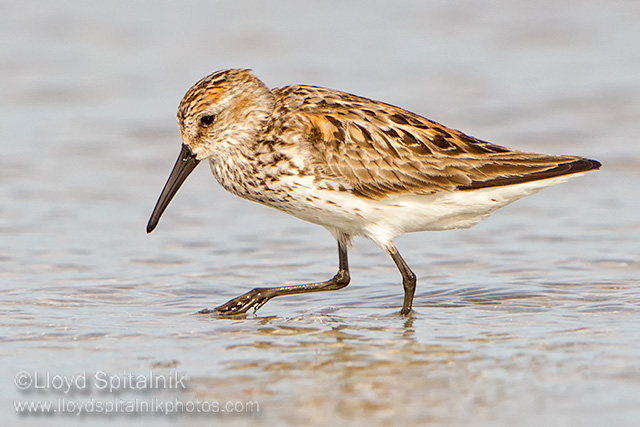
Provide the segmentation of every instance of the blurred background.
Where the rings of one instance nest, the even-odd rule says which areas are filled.
[[[23,392],[13,382],[18,371],[63,374],[178,370],[189,376],[188,392],[165,391],[170,398],[260,402],[260,413],[116,416],[117,424],[208,424],[217,420],[238,425],[331,424],[535,425],[636,425],[640,417],[639,171],[640,159],[640,3],[627,1],[494,1],[478,2],[448,1],[235,1],[0,2],[0,300],[1,410],[13,424],[83,424],[113,424],[114,418],[98,414],[38,416],[16,414],[15,401],[69,398],[57,391]],[[604,168],[514,204],[472,230],[410,235],[399,239],[398,247],[419,278],[413,318],[397,316],[403,297],[399,274],[387,256],[370,242],[358,240],[351,254],[353,284],[343,291],[273,300],[255,315],[233,320],[194,315],[198,309],[217,305],[256,286],[301,283],[330,278],[338,265],[334,241],[323,229],[224,193],[205,166],[198,168],[181,189],[152,236],[145,233],[145,224],[181,146],[175,115],[179,100],[194,82],[213,71],[239,67],[251,68],[271,88],[295,83],[326,86],[397,105],[487,141],[529,151],[580,155],[601,161]],[[158,394],[133,392],[99,398],[150,398]]]

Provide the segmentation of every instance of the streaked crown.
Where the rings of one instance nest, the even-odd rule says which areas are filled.
[[[272,111],[274,102],[273,96],[267,87],[249,69],[231,69],[219,71],[203,78],[191,87],[181,101],[177,115],[183,141],[196,154],[198,159],[207,158],[226,148],[239,143],[246,143],[248,139],[254,138]]]

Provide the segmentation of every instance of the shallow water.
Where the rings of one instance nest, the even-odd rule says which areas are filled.
[[[0,90],[0,301],[1,409],[8,423],[28,425],[89,423],[206,425],[218,421],[241,425],[326,424],[543,425],[636,425],[640,419],[640,204],[638,200],[640,112],[640,6],[632,2],[494,2],[471,4],[445,1],[392,7],[383,2],[279,2],[277,7],[262,2],[162,4],[141,2],[97,3],[4,2],[1,6]],[[274,299],[256,314],[234,320],[195,315],[200,308],[215,306],[258,285],[293,284],[330,278],[337,266],[336,244],[325,230],[225,193],[202,166],[186,182],[153,234],[145,235],[145,224],[180,147],[174,116],[179,99],[194,81],[215,69],[249,66],[270,86],[304,83],[335,87],[399,105],[498,144],[541,152],[578,154],[601,160],[604,168],[513,204],[471,230],[409,235],[397,240],[399,249],[419,278],[414,314],[406,320],[397,314],[403,300],[399,275],[388,257],[370,242],[358,240],[351,252],[352,284],[342,291]],[[216,402],[225,410],[206,414],[16,415],[15,401],[62,401],[73,403],[143,400]],[[164,378],[184,375],[187,388],[103,390],[96,375],[118,380],[151,372]],[[87,385],[67,393],[55,383],[32,383],[22,392],[14,383],[23,371],[30,379],[86,377]]]

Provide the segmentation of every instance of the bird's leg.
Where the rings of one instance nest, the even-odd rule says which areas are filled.
[[[246,313],[250,308],[254,307],[254,311],[256,311],[271,299],[275,297],[310,292],[337,290],[344,288],[349,284],[350,280],[347,251],[347,239],[338,239],[339,263],[339,269],[335,276],[328,281],[291,286],[287,286],[267,288],[256,288],[213,309],[204,309],[199,312],[201,314],[211,314],[232,315]]]
[[[397,250],[397,249],[392,242],[386,249],[387,253],[390,255],[400,272],[403,278],[404,298],[403,306],[401,312],[402,315],[406,315],[410,313],[412,309],[412,304],[416,287],[416,283],[417,281],[416,276],[406,263]]]

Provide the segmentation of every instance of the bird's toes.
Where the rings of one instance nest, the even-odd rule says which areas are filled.
[[[206,308],[198,312],[198,314],[215,314],[223,316],[230,316],[243,314],[253,307],[257,310],[259,308],[267,302],[269,298],[264,296],[261,291],[263,289],[255,289],[231,300],[213,309]]]
[[[215,308],[213,312],[223,315],[229,315],[242,314],[247,312],[256,302],[251,295],[246,294],[233,299],[222,305]]]

